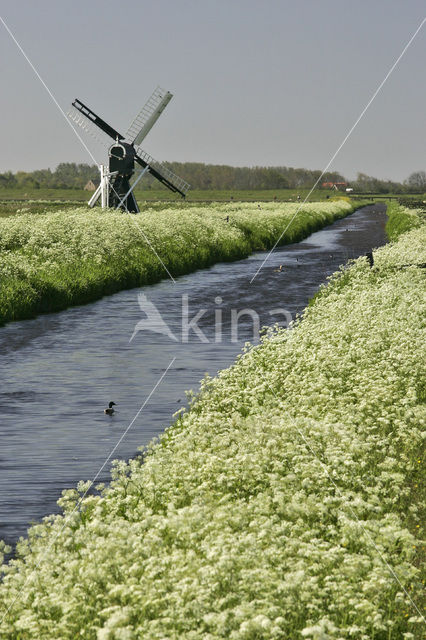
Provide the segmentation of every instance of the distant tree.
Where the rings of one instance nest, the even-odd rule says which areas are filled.
[[[18,171],[15,176],[16,180],[16,186],[20,188],[39,188],[39,184],[37,180],[35,180],[32,172],[28,172]]]
[[[411,173],[406,182],[407,186],[411,189],[423,192],[426,191],[426,171],[417,171],[412,173]]]
[[[321,182],[332,182],[336,183],[341,182],[347,182],[346,178],[344,176],[337,172],[327,172],[321,177]]]
[[[11,188],[15,187],[17,183],[15,175],[10,171],[9,171],[2,174],[0,174],[0,187],[3,188]]]
[[[311,188],[319,178],[326,182],[347,182],[339,172],[326,172],[322,177],[320,171],[282,166],[270,167],[255,166],[251,167],[234,167],[227,165],[215,165],[200,163],[166,162],[162,165],[186,180],[194,189],[207,190],[270,190],[286,188],[294,189]],[[82,189],[88,181],[98,179],[99,171],[96,165],[69,163],[60,163],[55,170],[45,169],[32,172],[7,172],[0,175],[0,188],[55,188]],[[363,173],[359,173],[355,182],[350,184],[359,192],[387,193],[392,192],[396,193],[408,190],[426,190],[426,173],[420,171],[411,174],[404,185],[389,181],[383,181]],[[139,184],[137,189],[166,189],[152,175],[146,174]]]
[[[407,191],[407,187],[403,184],[387,180],[381,180],[363,173],[358,173],[356,181],[350,183],[355,191],[362,193],[376,193],[380,194],[395,193],[404,193]]]

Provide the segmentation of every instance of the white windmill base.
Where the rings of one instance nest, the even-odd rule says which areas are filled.
[[[114,188],[110,184],[112,177],[116,176],[118,172],[109,172],[106,166],[102,165],[99,165],[100,175],[100,183],[88,203],[89,207],[93,208],[100,198],[101,202],[101,208],[109,208],[109,197],[110,189]],[[139,174],[137,178],[131,186],[127,193],[122,197],[115,209],[120,209],[137,184],[143,176],[148,171],[149,167],[147,165]]]
[[[99,199],[101,199],[101,208],[108,208],[109,202],[110,178],[118,172],[109,173],[107,169],[104,165],[99,165],[100,175],[100,183],[88,203],[89,207],[93,208]]]

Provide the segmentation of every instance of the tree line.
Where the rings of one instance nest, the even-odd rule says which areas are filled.
[[[193,189],[208,190],[245,190],[294,189],[311,188],[319,179],[319,186],[324,182],[346,182],[358,193],[402,193],[413,192],[422,193],[426,191],[426,171],[415,171],[402,183],[386,180],[381,180],[363,173],[358,173],[356,180],[349,182],[340,172],[327,172],[320,179],[321,171],[281,166],[275,167],[238,167],[189,162],[164,162],[163,166],[169,169],[187,181]],[[99,177],[98,167],[94,165],[70,163],[60,163],[55,170],[46,169],[29,172],[19,171],[14,174],[10,171],[0,174],[0,188],[15,189],[31,188],[36,189],[83,189],[89,180],[97,181]],[[141,180],[141,189],[165,188],[148,174]]]
[[[30,172],[19,171],[14,174],[10,171],[0,174],[0,188],[13,188],[20,189],[25,188],[42,189],[83,189],[89,180],[96,180],[99,176],[99,168],[95,165],[68,163],[62,163],[57,166],[55,170],[47,169],[37,170]]]

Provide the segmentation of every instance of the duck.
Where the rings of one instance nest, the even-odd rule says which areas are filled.
[[[113,407],[116,403],[112,401],[108,403],[110,404],[109,405],[108,408],[104,409],[104,413],[111,416],[112,415],[116,412],[115,411]]]

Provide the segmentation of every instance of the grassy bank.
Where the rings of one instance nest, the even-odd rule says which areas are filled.
[[[402,234],[412,229],[417,228],[423,224],[422,218],[424,218],[426,207],[422,210],[418,209],[410,209],[400,205],[395,202],[387,202],[387,211],[388,219],[386,225],[386,232],[390,240],[395,240]]]
[[[399,640],[422,637],[421,567],[423,531],[421,507],[424,502],[424,373],[422,358],[425,340],[424,269],[401,266],[426,262],[425,225],[401,236],[398,241],[376,251],[372,270],[364,257],[333,278],[293,330],[278,330],[213,380],[205,380],[190,409],[146,453],[144,459],[116,463],[113,485],[75,505],[88,486],[65,492],[60,502],[65,515],[50,517],[29,531],[29,540],[20,542],[17,559],[6,568],[0,595],[3,610],[12,607],[0,625],[0,639],[85,638],[89,640],[184,639],[200,640],[343,639]]]
[[[166,269],[174,277],[219,262],[246,257],[254,250],[271,248],[298,210],[298,205],[270,203],[254,204],[229,203],[198,207],[194,206],[169,209],[149,209],[136,217],[122,212],[83,208],[34,214],[22,213],[16,216],[0,219],[0,324],[12,320],[28,318],[40,313],[60,310],[72,305],[85,303],[122,289],[152,283],[168,276]],[[355,207],[342,199],[334,202],[312,203],[304,205],[292,222],[281,240],[282,244],[298,241],[313,231],[351,212]]]

